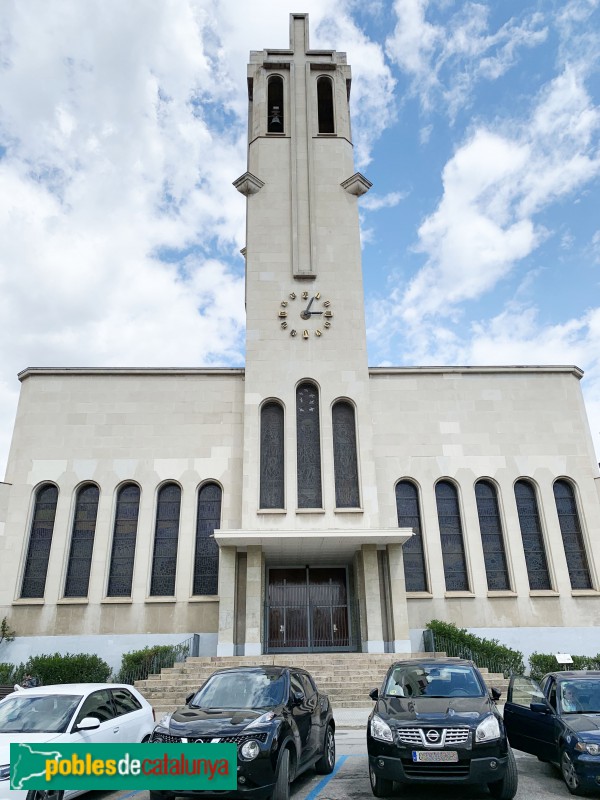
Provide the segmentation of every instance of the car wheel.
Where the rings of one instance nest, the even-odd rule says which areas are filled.
[[[578,795],[582,795],[580,780],[576,772],[575,766],[569,754],[564,749],[561,754],[560,768],[564,780],[571,794]]]
[[[498,800],[512,800],[517,791],[518,785],[518,775],[516,761],[512,751],[509,747],[507,764],[505,774],[502,780],[488,784],[488,788],[492,796]]]
[[[165,793],[157,791],[152,791],[152,789],[149,793],[150,797],[150,800],[166,800],[168,796]]]
[[[322,757],[315,763],[315,769],[318,774],[330,774],[333,770],[335,766],[336,754],[335,738],[333,729],[331,725],[328,725],[325,733],[324,742],[324,748]]]
[[[290,789],[289,782],[289,762],[290,754],[288,749],[286,748],[281,755],[275,786],[272,796],[272,800],[289,800]]]
[[[64,792],[55,790],[41,790],[33,791],[28,791],[26,800],[62,800]]]
[[[375,797],[382,798],[390,796],[393,791],[393,780],[385,779],[376,774],[372,766],[369,766],[369,774],[372,792]]]

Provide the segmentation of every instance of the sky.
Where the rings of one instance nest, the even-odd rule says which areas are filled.
[[[243,248],[245,241],[245,200],[231,185],[246,169],[247,98],[246,67],[250,50],[289,47],[289,12],[310,13],[310,47],[346,51],[353,75],[351,110],[356,166],[374,185],[360,203],[369,357],[371,366],[574,364],[585,370],[582,386],[596,450],[600,449],[600,0],[306,0],[302,3],[226,0],[2,0],[0,7],[0,478],[4,474],[19,392],[18,371],[33,366],[244,366]]]

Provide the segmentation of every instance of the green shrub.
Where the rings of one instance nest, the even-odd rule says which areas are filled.
[[[523,659],[523,653],[500,644],[498,640],[482,638],[470,633],[465,629],[460,629],[454,624],[432,619],[425,627],[432,632],[434,639],[434,650],[439,651],[444,651],[450,656],[473,660],[480,667],[486,667],[492,672],[501,672],[507,675],[512,673],[521,674],[525,671]]]
[[[110,666],[97,655],[84,653],[76,654],[64,654],[56,653],[52,655],[40,655],[30,657],[23,667],[22,674],[29,674],[35,677],[43,685],[71,683],[107,682],[111,672]]]
[[[4,662],[0,662],[0,685],[5,685],[12,684],[16,682],[15,677],[15,665],[10,663]]]
[[[572,655],[573,662],[572,665],[562,665],[558,663],[554,654],[543,654],[535,652],[529,658],[530,670],[530,674],[533,679],[539,681],[546,674],[550,672],[561,671],[566,668],[576,670],[582,670],[586,669],[595,670],[600,670],[600,653],[594,657],[576,655]]]
[[[182,660],[188,655],[188,647],[179,645],[158,645],[151,647],[146,647],[140,650],[132,651],[123,654],[120,672],[114,677],[117,682],[133,684],[135,680],[144,680],[151,674],[159,673],[162,668],[172,667],[177,660]]]

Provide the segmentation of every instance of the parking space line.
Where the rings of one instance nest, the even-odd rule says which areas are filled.
[[[332,772],[323,778],[311,792],[306,796],[304,800],[315,800],[326,785],[332,780],[349,756],[343,755],[338,758]]]

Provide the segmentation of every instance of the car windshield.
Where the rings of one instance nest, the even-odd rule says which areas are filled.
[[[562,714],[583,713],[600,713],[600,678],[588,678],[580,680],[561,681],[559,685],[559,694]]]
[[[273,707],[282,703],[286,686],[285,674],[279,671],[263,670],[265,671],[247,672],[236,671],[214,674],[196,694],[190,703],[190,706],[203,708],[249,709]]]
[[[393,696],[414,697],[479,697],[485,695],[485,690],[480,681],[475,670],[467,665],[453,665],[425,664],[421,663],[413,665],[398,665],[393,669],[388,678],[384,694]]]
[[[36,732],[59,733],[65,731],[83,696],[73,695],[17,695],[13,697],[7,697],[0,705],[0,733],[31,733]]]

